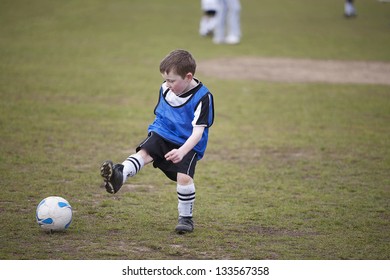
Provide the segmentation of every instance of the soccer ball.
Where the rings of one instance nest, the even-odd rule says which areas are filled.
[[[41,201],[38,205],[36,211],[36,220],[39,226],[45,231],[63,231],[68,228],[72,221],[72,210],[71,206],[68,201],[61,197],[57,196],[49,196]]]

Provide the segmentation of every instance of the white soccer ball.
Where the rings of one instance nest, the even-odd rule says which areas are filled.
[[[68,201],[61,197],[57,196],[51,196],[42,200],[38,205],[36,211],[36,220],[39,226],[45,231],[63,231],[67,229],[70,225],[72,221],[72,208]]]

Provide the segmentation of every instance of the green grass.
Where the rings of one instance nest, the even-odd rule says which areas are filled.
[[[100,188],[99,165],[106,158],[122,161],[146,135],[147,126],[152,120],[161,78],[158,69],[159,62],[171,49],[188,48],[198,60],[219,57],[258,56],[351,60],[390,61],[390,6],[376,1],[357,1],[358,17],[352,21],[342,18],[343,5],[339,0],[263,1],[242,1],[243,42],[237,46],[216,46],[196,33],[201,12],[198,1],[143,1],[0,1],[0,217],[0,259],[389,259],[390,143],[390,87],[370,85],[290,84],[249,81],[229,81],[199,76],[215,95],[216,119],[210,133],[210,142],[205,158],[198,164],[196,177],[197,199],[195,208],[196,230],[192,235],[178,236],[173,232],[177,214],[176,186],[157,170],[147,165],[118,195],[110,196]],[[63,195],[74,208],[74,220],[67,233],[44,234],[35,223],[35,209],[40,200],[49,195]]]

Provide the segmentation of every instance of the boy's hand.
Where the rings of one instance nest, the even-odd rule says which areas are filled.
[[[172,161],[174,163],[179,163],[189,151],[193,149],[198,142],[200,141],[205,128],[204,126],[195,126],[191,135],[183,145],[178,149],[173,149],[165,155],[165,159],[168,161]]]
[[[172,161],[174,163],[178,163],[182,160],[185,155],[180,149],[173,149],[165,155],[165,159],[168,161]]]

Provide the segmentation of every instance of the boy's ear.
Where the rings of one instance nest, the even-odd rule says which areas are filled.
[[[188,72],[185,77],[190,80],[192,80],[193,76],[194,75],[190,72]]]

